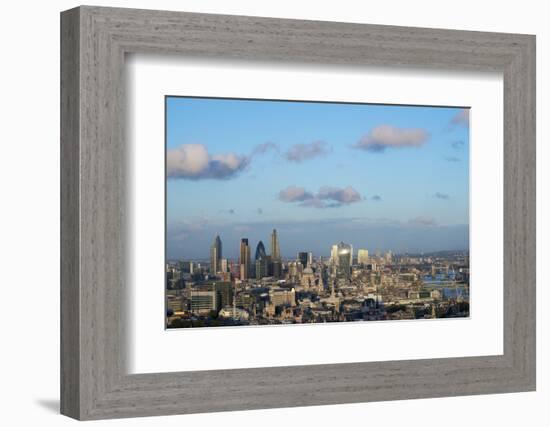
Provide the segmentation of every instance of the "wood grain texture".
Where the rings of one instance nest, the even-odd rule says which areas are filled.
[[[535,390],[535,36],[356,24],[92,7],[82,7],[62,13],[62,92],[61,96],[62,278],[62,370],[61,387],[62,413],[78,419],[93,419],[253,409]],[[504,355],[498,356],[192,372],[127,375],[125,367],[126,353],[125,296],[127,283],[126,164],[124,55],[128,53],[175,54],[190,57],[242,59],[359,67],[366,65],[446,69],[500,71],[504,76],[504,193]]]
[[[61,123],[60,135],[61,137],[60,162],[62,166],[61,177],[61,204],[60,208],[61,218],[61,267],[61,335],[60,339],[61,351],[61,375],[60,379],[61,393],[61,412],[73,417],[78,417],[80,413],[80,375],[79,338],[80,313],[79,260],[79,151],[79,98],[80,94],[79,79],[79,13],[77,9],[66,12],[61,21],[61,78],[62,98],[60,115]]]

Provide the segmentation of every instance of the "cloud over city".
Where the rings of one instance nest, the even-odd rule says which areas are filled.
[[[180,178],[193,180],[208,179],[230,179],[238,174],[247,167],[250,161],[250,157],[233,153],[215,154],[209,153],[207,147],[202,144],[184,144],[167,152],[167,174],[168,178]]]
[[[276,153],[287,161],[298,163],[328,154],[331,150],[329,145],[323,141],[316,141],[309,143],[292,145],[286,152],[282,153],[279,145],[272,142],[266,142],[255,146],[249,155],[236,154],[232,152],[220,154],[211,154],[205,144],[184,144],[167,151],[167,178],[175,178],[192,180],[213,179],[224,180],[231,179],[237,176],[250,165],[255,157],[272,152]]]
[[[279,148],[277,144],[270,142],[266,142],[255,146],[249,155],[236,154],[232,152],[220,154],[215,154],[209,153],[208,148],[203,144],[183,144],[176,148],[168,150],[167,155],[167,177],[193,180],[210,179],[226,180],[231,179],[237,176],[250,165],[254,157],[268,153],[271,151],[278,152]]]
[[[284,189],[279,192],[279,200],[286,202],[302,202],[314,198],[314,195],[310,192],[306,191],[303,187],[292,186],[288,186],[288,187]]]
[[[314,141],[310,143],[296,144],[290,147],[284,154],[285,159],[291,162],[296,162],[298,163],[328,154],[330,151],[330,147],[326,142],[322,141]]]
[[[316,194],[303,188],[296,186],[289,186],[279,192],[278,199],[284,202],[295,203],[302,207],[329,208],[339,207],[361,201],[362,197],[353,187],[349,186],[343,188],[335,187],[321,187]]]
[[[429,134],[425,129],[419,128],[400,128],[388,125],[380,125],[370,130],[370,132],[362,137],[353,147],[372,152],[383,152],[389,148],[420,147],[428,140]]]
[[[451,120],[450,124],[453,125],[457,125],[468,126],[469,124],[469,114],[470,110],[468,108],[464,108],[459,111]]]

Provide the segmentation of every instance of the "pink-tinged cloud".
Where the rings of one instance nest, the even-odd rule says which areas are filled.
[[[421,147],[429,139],[429,134],[425,129],[417,128],[400,128],[388,125],[381,125],[374,128],[367,134],[362,137],[354,147],[373,152],[382,152],[389,148]]]
[[[328,200],[343,204],[348,204],[356,202],[361,200],[360,194],[354,189],[350,186],[344,188],[330,187],[321,187],[318,193],[317,197],[322,200]]]
[[[301,202],[312,199],[314,198],[313,194],[307,191],[302,187],[293,186],[289,186],[279,192],[279,200],[286,202]]]
[[[361,201],[362,197],[355,189],[350,186],[344,188],[332,187],[321,187],[317,193],[311,192],[302,187],[290,186],[279,192],[279,200],[290,203],[296,203],[300,206],[305,207],[324,208],[339,207]]]
[[[464,108],[466,109],[461,109],[451,120],[451,125],[459,125],[468,126],[469,124],[470,114],[470,109]]]

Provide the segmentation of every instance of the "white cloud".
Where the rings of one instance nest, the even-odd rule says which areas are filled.
[[[243,170],[249,163],[249,157],[233,153],[217,154],[211,155],[203,144],[185,144],[167,152],[167,176],[170,178],[180,178],[196,180],[203,179],[228,179],[233,177]]]
[[[374,128],[366,135],[361,138],[355,147],[369,151],[376,152],[382,152],[389,148],[418,147],[422,146],[429,139],[429,134],[425,129],[417,128],[399,128],[388,125],[381,125]]]

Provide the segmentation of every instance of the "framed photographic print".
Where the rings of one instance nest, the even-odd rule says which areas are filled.
[[[202,98],[166,96],[166,212],[167,328],[321,323],[369,320],[389,320],[469,317],[469,108],[359,104],[278,100]]]
[[[535,390],[535,36],[94,7],[84,6],[61,13],[62,219],[61,412],[77,420],[222,411]]]

